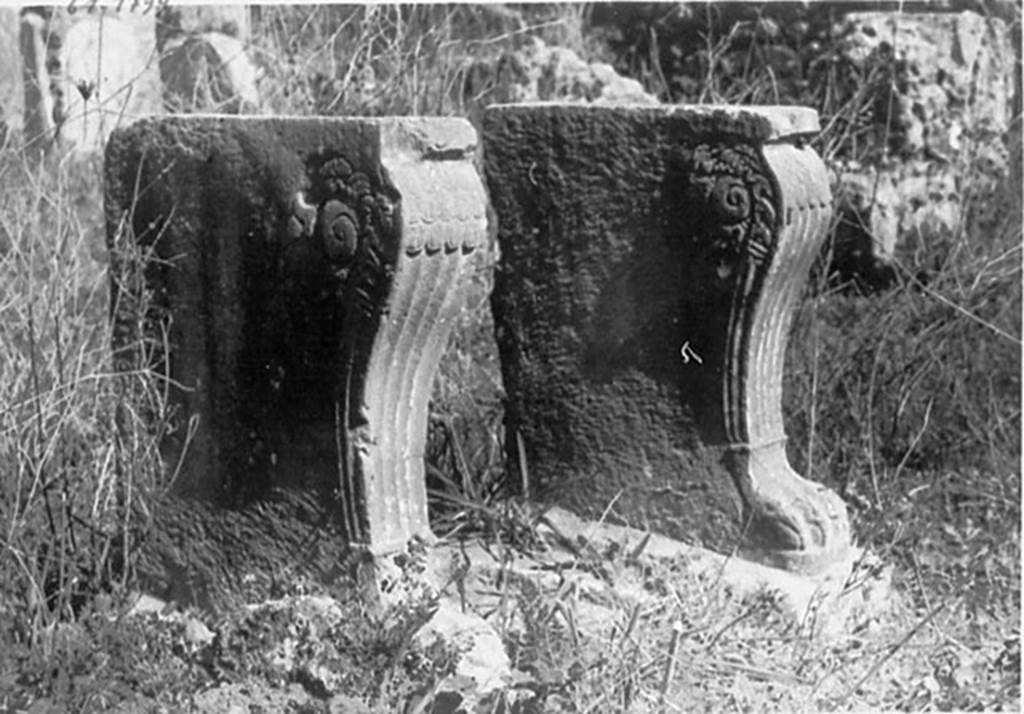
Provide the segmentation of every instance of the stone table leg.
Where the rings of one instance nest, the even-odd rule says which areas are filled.
[[[509,458],[543,495],[594,518],[604,515],[729,551],[741,542],[751,558],[801,572],[817,572],[846,556],[850,546],[846,512],[837,495],[797,475],[787,461],[780,405],[785,346],[792,314],[831,213],[828,182],[821,160],[801,142],[818,128],[815,112],[799,108],[748,109],[705,107],[629,108],[509,105],[491,108],[484,116],[485,171],[497,217],[501,259],[492,300],[508,404],[508,443],[523,438],[528,463],[520,465],[513,449]]]
[[[114,317],[122,364],[141,339],[158,345],[149,364],[169,380],[176,430],[163,443],[169,470],[177,470],[172,499],[158,528],[168,550],[150,560],[178,560],[178,570],[196,566],[215,591],[228,589],[247,573],[281,572],[308,558],[336,567],[346,544],[378,554],[402,550],[411,539],[430,540],[423,466],[428,401],[436,368],[486,237],[486,197],[471,159],[476,139],[469,123],[452,119],[322,119],[186,116],[142,121],[112,135],[106,156],[108,234],[114,258]],[[149,257],[143,266],[131,257],[141,248]],[[326,538],[333,527],[345,535]]]
[[[766,145],[761,149],[770,176],[777,185],[779,210],[766,214],[774,217],[774,248],[763,254],[748,249],[729,319],[724,393],[728,443],[726,463],[742,498],[747,526],[747,557],[789,570],[812,573],[826,563],[841,559],[851,542],[844,503],[833,491],[798,476],[789,464],[781,408],[784,358],[793,315],[813,259],[818,253],[832,214],[828,175],[819,157],[809,148],[780,143]]]

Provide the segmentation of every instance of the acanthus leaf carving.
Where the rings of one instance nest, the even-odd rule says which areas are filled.
[[[713,268],[721,288],[730,294],[730,308],[726,333],[724,376],[721,399],[727,440],[733,444],[746,444],[749,437],[743,400],[745,376],[748,370],[747,341],[754,312],[768,268],[774,256],[778,231],[778,210],[779,194],[766,164],[756,145],[708,143],[693,147],[683,165],[686,178],[684,195],[690,227],[691,240]]]
[[[777,195],[762,160],[754,147],[744,145],[702,144],[693,148],[686,168],[687,182],[684,196],[695,220],[693,234],[694,240],[705,245],[716,263],[716,272],[723,281],[732,277],[742,265],[748,264],[756,273],[771,260],[777,223],[776,211]]]

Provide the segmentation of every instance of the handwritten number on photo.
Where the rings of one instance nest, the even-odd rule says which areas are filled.
[[[698,364],[702,364],[703,360],[691,347],[689,341],[685,341],[680,350],[680,354],[683,360],[684,364],[689,364],[692,360]]]

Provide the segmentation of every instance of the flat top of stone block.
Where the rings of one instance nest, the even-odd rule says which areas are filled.
[[[150,121],[189,121],[198,120],[207,121],[214,120],[243,123],[250,122],[283,122],[352,123],[386,125],[395,125],[415,128],[420,127],[467,127],[472,130],[472,125],[466,118],[451,116],[444,117],[426,116],[340,116],[270,114],[247,114],[209,113],[198,112],[172,114],[150,117]]]
[[[395,123],[409,125],[427,125],[466,124],[472,126],[467,119],[455,116],[370,116],[348,115],[300,115],[278,114],[240,114],[208,112],[172,113],[151,117],[152,120],[209,120],[213,119],[229,121],[246,122],[273,121],[294,121],[298,122],[311,121],[330,123],[358,122],[362,123],[379,124]]]
[[[326,125],[342,126],[346,125],[365,126],[369,125],[379,127],[383,141],[392,148],[407,148],[426,158],[458,158],[472,152],[477,144],[477,132],[468,120],[458,117],[386,116],[382,117],[338,116],[248,115],[241,115],[217,113],[188,113],[148,117],[140,120],[134,124],[197,125],[221,124],[225,125],[248,126],[293,124],[295,126]]]
[[[549,112],[553,109],[562,108],[568,112],[585,112],[623,115],[632,113],[645,114],[659,114],[672,117],[709,119],[720,117],[724,123],[723,131],[738,131],[748,133],[763,141],[771,141],[818,133],[820,129],[818,113],[815,109],[802,106],[772,105],[752,105],[746,106],[709,104],[705,105],[664,105],[656,106],[641,104],[597,105],[587,105],[564,102],[535,102],[512,104],[497,104],[487,107],[487,112],[517,111],[540,111]]]

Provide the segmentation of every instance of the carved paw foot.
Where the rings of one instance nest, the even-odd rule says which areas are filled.
[[[851,547],[849,523],[845,506],[840,497],[825,486],[806,480],[797,474],[788,463],[783,443],[759,450],[749,450],[731,455],[729,466],[739,485],[744,504],[744,521],[747,525],[744,549],[744,557],[794,572],[814,574],[844,560]]]

